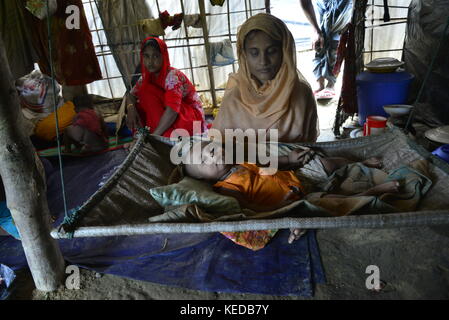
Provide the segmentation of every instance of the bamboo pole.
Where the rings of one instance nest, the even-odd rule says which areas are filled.
[[[45,179],[39,172],[37,165],[38,159],[30,140],[21,129],[23,120],[20,110],[18,96],[14,85],[14,81],[10,70],[3,42],[0,36],[0,97],[0,139],[2,143],[0,147],[0,173],[5,189],[7,204],[21,237],[23,249],[37,289],[43,291],[55,291],[62,282],[64,274],[64,261],[57,243],[50,237],[50,216],[47,203]]]
[[[186,38],[188,52],[189,62],[191,74],[191,81],[195,87],[195,78],[194,74],[192,56],[190,43],[189,36],[189,32],[188,28],[185,23],[183,23],[184,27],[185,35],[185,40]],[[182,8],[182,12],[184,16],[184,18],[186,14],[185,9],[183,2],[183,0],[180,0],[181,8]]]
[[[265,5],[266,13],[272,14],[271,13],[271,5],[270,0],[265,0]]]
[[[208,66],[208,70],[210,81],[210,87],[212,98],[213,107],[217,107],[217,101],[215,89],[215,82],[212,64],[210,55],[211,51],[210,48],[209,35],[208,31],[206,15],[205,6],[204,0],[198,0],[199,4],[200,13],[202,22],[204,40],[205,44],[206,51],[206,55]]]
[[[366,228],[375,229],[427,226],[436,226],[447,225],[449,222],[449,210],[432,210],[430,211],[421,211],[381,214],[362,214],[345,216],[333,217],[294,218],[290,217],[271,219],[260,219],[237,221],[223,221],[186,223],[168,222],[156,223],[119,225],[107,226],[82,227],[76,228],[72,238],[93,237],[120,236],[128,236],[164,233],[196,233],[219,232],[234,232],[252,230],[279,229],[297,228],[304,229],[325,229],[348,228]],[[68,233],[54,229],[51,234],[55,239],[63,239],[70,238]],[[279,215],[287,212],[298,204],[294,203],[286,207],[276,210]]]

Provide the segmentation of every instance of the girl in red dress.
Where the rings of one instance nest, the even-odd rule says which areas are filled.
[[[149,127],[150,133],[166,137],[170,137],[171,133],[176,129],[184,129],[191,136],[195,134],[201,134],[206,131],[206,127],[204,115],[201,102],[193,84],[189,80],[184,73],[170,66],[170,62],[167,47],[163,40],[153,37],[148,37],[143,41],[141,49],[141,69],[142,75],[131,91],[130,102],[127,107],[127,124],[129,129],[134,130],[139,127]],[[199,132],[194,132],[194,122],[197,121],[199,126]]]

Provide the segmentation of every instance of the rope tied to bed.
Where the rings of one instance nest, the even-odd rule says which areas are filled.
[[[65,215],[62,223],[58,229],[58,232],[61,232],[61,229],[64,229],[68,239],[73,239],[75,230],[76,230],[76,224],[82,216],[79,213],[81,209],[81,207],[79,206],[71,210]]]

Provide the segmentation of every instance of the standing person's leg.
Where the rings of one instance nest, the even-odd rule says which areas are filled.
[[[326,87],[329,91],[333,92],[338,75],[334,75],[333,70],[336,62],[337,54],[337,49],[340,38],[340,34],[351,20],[352,16],[352,0],[329,0],[333,3],[328,9],[327,15],[328,19],[326,28],[327,30],[327,38],[326,40],[328,44],[326,47],[327,51],[326,53],[327,63],[327,73],[325,77],[327,81]]]
[[[322,46],[315,46],[315,56],[312,62],[314,67],[313,71],[317,84],[316,90],[313,90],[315,94],[324,89],[325,87],[325,79],[323,76],[323,71],[325,60],[325,56],[326,52],[325,47],[325,39]],[[323,37],[325,38],[325,34],[323,26],[324,16],[326,10],[326,6],[323,0],[316,1],[316,7],[318,11],[319,17],[319,24]]]

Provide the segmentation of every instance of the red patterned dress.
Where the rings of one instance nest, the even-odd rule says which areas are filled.
[[[137,98],[137,109],[144,125],[150,128],[151,134],[156,129],[162,116],[165,112],[165,108],[168,107],[175,111],[178,115],[175,121],[169,129],[164,132],[163,137],[169,137],[174,129],[185,129],[190,136],[197,134],[201,134],[207,130],[201,101],[193,85],[184,73],[177,69],[171,67],[169,59],[167,47],[164,41],[157,38],[153,38],[158,42],[163,59],[163,65],[157,77],[146,69],[143,63],[143,54],[141,50],[142,76],[130,92]],[[194,122],[197,121],[201,132],[194,132]],[[144,44],[151,37],[144,40]]]

